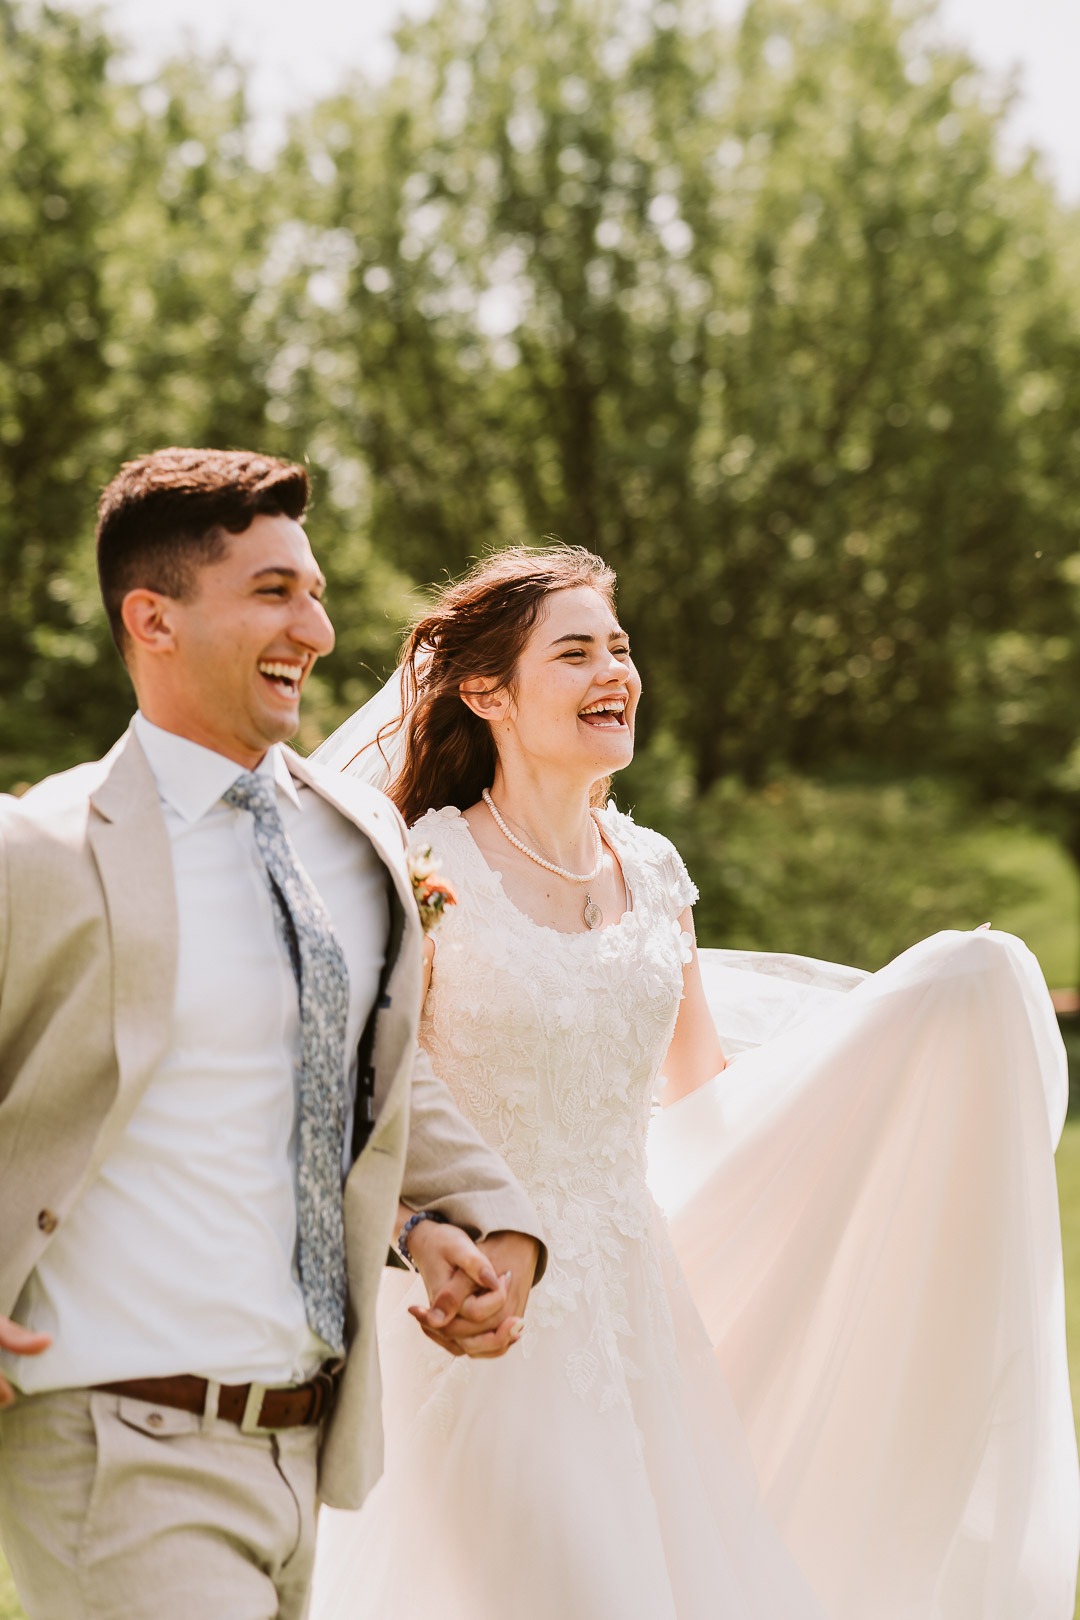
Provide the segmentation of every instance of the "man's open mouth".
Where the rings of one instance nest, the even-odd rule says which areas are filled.
[[[298,697],[305,665],[276,661],[261,661],[258,666],[259,674],[286,697]]]

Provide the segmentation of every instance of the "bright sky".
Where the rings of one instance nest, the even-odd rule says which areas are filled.
[[[332,88],[345,68],[358,63],[383,72],[393,57],[388,33],[399,16],[426,11],[429,0],[106,0],[105,11],[128,37],[139,42],[139,59],[148,66],[187,37],[203,48],[226,43],[255,69],[256,105],[267,117]],[[1080,62],[1080,0],[939,0],[944,32],[996,76],[1016,70],[1021,96],[1010,127],[1010,145],[1018,151],[1030,144],[1041,148],[1064,195],[1080,203],[1080,121],[1076,83]],[[732,12],[739,0],[718,0],[723,10]],[[68,0],[68,4],[83,5],[89,0]]]

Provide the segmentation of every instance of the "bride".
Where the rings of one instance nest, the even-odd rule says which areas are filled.
[[[495,1620],[870,1620],[1070,1620],[1075,1582],[1080,1499],[1065,1358],[1061,1256],[1052,1154],[1064,1115],[1062,1047],[1035,961],[1017,939],[989,932],[937,934],[873,976],[799,960],[696,950],[691,909],[696,892],[673,846],[607,803],[608,778],[631,760],[640,681],[614,610],[614,578],[601,560],[574,548],[502,551],[445,592],[408,638],[398,678],[320,752],[323,759],[382,781],[458,896],[432,944],[421,1039],[461,1108],[527,1186],[544,1223],[551,1258],[517,1350],[501,1360],[449,1359],[414,1331],[393,1273],[380,1303],[387,1453],[385,1474],[359,1515],[322,1512],[312,1620]],[[437,1337],[414,1288],[412,1312]]]

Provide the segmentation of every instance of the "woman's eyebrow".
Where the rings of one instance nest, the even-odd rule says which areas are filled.
[[[568,633],[555,639],[550,645],[555,646],[569,642],[574,642],[592,645],[596,639],[592,634],[584,633]],[[627,639],[626,632],[620,628],[609,632],[608,641]]]

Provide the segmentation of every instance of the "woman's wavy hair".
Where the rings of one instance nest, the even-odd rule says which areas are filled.
[[[402,766],[388,791],[409,826],[429,809],[452,805],[464,810],[479,800],[482,790],[494,781],[497,755],[489,725],[466,706],[458,692],[462,680],[480,678],[514,695],[517,662],[550,594],[585,585],[597,591],[614,609],[615,575],[602,559],[582,548],[560,544],[544,547],[511,547],[479,560],[462,578],[446,587],[408,635],[400,658],[405,718],[391,727],[407,726],[406,745]],[[609,784],[606,778],[593,786],[593,803],[605,802]]]

